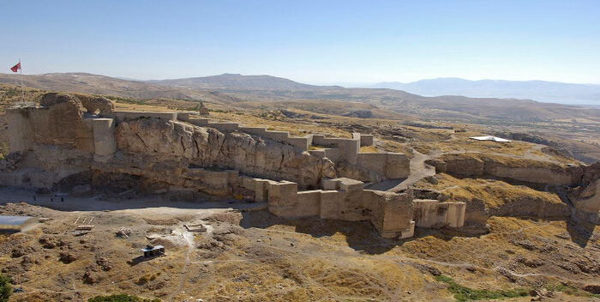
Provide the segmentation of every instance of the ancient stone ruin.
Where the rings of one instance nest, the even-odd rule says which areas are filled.
[[[297,137],[285,132],[245,126],[230,122],[214,121],[193,112],[147,112],[115,111],[112,102],[106,98],[83,97],[52,93],[43,96],[39,106],[9,109],[6,114],[9,124],[9,139],[11,155],[3,162],[0,179],[5,185],[65,192],[73,194],[115,187],[156,194],[170,194],[180,198],[194,199],[199,193],[240,198],[265,203],[272,214],[284,217],[318,216],[324,219],[336,219],[350,221],[370,221],[383,237],[412,237],[415,227],[462,227],[465,215],[465,202],[440,202],[433,200],[414,200],[410,189],[398,193],[365,189],[365,183],[374,183],[386,180],[406,178],[410,173],[409,158],[403,154],[385,152],[381,153],[360,153],[360,147],[374,145],[373,136],[355,133],[352,138],[332,138],[318,134]]]
[[[395,192],[366,189],[365,185],[389,180],[406,178],[410,173],[409,158],[404,154],[386,152],[376,153],[360,153],[360,146],[374,146],[374,136],[356,133],[350,138],[333,138],[318,134],[297,137],[282,131],[273,131],[258,127],[250,127],[227,121],[215,121],[195,112],[147,112],[115,111],[112,102],[105,98],[50,93],[43,96],[38,106],[7,109],[10,153],[0,164],[0,182],[5,185],[74,194],[96,191],[113,191],[133,190],[140,193],[165,194],[175,199],[196,199],[203,194],[262,202],[272,214],[284,217],[317,216],[321,218],[351,221],[370,221],[382,236],[407,238],[413,235],[414,227],[430,228],[447,227],[460,228],[464,225],[466,206],[464,202],[449,202],[417,194],[416,200],[411,189]],[[572,203],[575,215],[593,223],[599,223],[600,198],[599,165],[563,167],[549,164],[516,165],[465,154],[449,154],[429,162],[438,171],[461,177],[490,177],[541,185],[566,187],[565,199]]]

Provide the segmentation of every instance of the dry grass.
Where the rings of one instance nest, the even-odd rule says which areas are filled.
[[[377,147],[373,146],[364,146],[360,147],[360,152],[363,153],[378,153],[379,151]]]
[[[488,208],[496,208],[509,203],[518,202],[524,198],[543,200],[550,204],[562,204],[560,198],[554,193],[538,191],[525,186],[515,186],[502,181],[481,179],[465,178],[459,179],[446,174],[438,174],[438,184],[434,185],[424,181],[419,182],[418,186],[422,188],[433,189],[441,191],[448,196],[450,201],[470,201],[476,199],[482,200]]]

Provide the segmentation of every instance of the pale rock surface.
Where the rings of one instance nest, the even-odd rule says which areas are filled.
[[[244,133],[235,132],[229,133],[223,133],[213,128],[200,127],[177,121],[165,121],[158,119],[139,119],[120,123],[116,129],[116,138],[118,149],[126,153],[150,155],[164,161],[180,158],[187,160],[192,165],[200,167],[214,167],[224,169],[235,169],[244,174],[253,175],[274,179],[284,179],[296,182],[301,186],[308,187],[317,187],[322,177],[336,177],[334,165],[329,159],[312,156],[307,152],[297,153],[292,146],[258,138]]]

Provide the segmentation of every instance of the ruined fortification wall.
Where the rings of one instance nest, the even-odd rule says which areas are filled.
[[[411,237],[414,231],[412,192],[399,193],[365,190],[363,182],[346,178],[335,178],[338,172],[332,158],[344,165],[339,171],[363,170],[366,179],[397,178],[405,176],[408,170],[406,157],[400,154],[386,153],[359,153],[360,144],[372,144],[372,137],[357,135],[352,139],[326,138],[321,136],[291,137],[288,132],[240,126],[236,123],[218,122],[192,117],[190,113],[182,113],[180,121],[176,112],[149,112],[115,111],[113,106],[95,98],[82,100],[68,95],[50,94],[43,97],[40,108],[22,108],[9,111],[11,150],[15,151],[10,165],[1,165],[0,180],[2,184],[27,187],[73,189],[77,186],[115,186],[119,189],[135,188],[147,192],[165,192],[181,194],[204,192],[214,195],[237,196],[266,203],[273,214],[284,217],[300,217],[313,216],[350,221],[369,220],[384,237]],[[313,143],[329,146],[320,152],[308,152],[308,147]],[[321,188],[317,190],[304,190],[308,188]]]
[[[373,135],[357,133],[355,132],[356,133],[352,133],[352,138],[360,140],[360,145],[361,147],[366,146],[373,146],[374,144],[374,139]]]
[[[414,200],[414,213],[413,217],[417,227],[422,227],[427,228],[448,226],[450,227],[459,228],[464,226],[466,205],[464,202],[441,202],[437,200]]]
[[[391,238],[400,236],[402,238],[412,237],[414,232],[414,221],[412,221],[412,194],[408,192],[399,194],[390,192],[371,190],[365,190],[362,182],[344,178],[325,180],[323,184],[323,189],[306,191],[299,191],[296,183],[285,181],[278,182],[261,179],[246,178],[241,182],[245,188],[254,191],[257,195],[256,200],[267,200],[269,211],[277,216],[293,218],[315,216],[325,219],[332,219],[348,221],[370,221],[382,236]]]
[[[385,152],[376,153],[372,152],[360,153],[360,146],[365,145],[373,145],[373,137],[369,135],[364,135],[357,133],[353,133],[353,139],[337,138],[328,138],[323,135],[314,135],[312,139],[312,144],[316,146],[324,147],[324,150],[312,150],[313,154],[331,159],[336,165],[338,175],[370,182],[378,182],[387,179],[399,179],[408,177],[410,173],[410,160],[406,155],[397,153]]]
[[[133,120],[141,118],[156,118],[168,121],[171,120],[177,120],[177,112],[153,112],[131,111],[117,111],[113,113],[113,117],[119,122]]]

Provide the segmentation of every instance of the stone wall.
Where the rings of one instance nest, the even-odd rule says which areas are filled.
[[[373,135],[357,133],[356,132],[352,134],[352,138],[355,139],[359,139],[360,141],[360,145],[361,147],[366,146],[373,146],[374,144],[374,139]]]
[[[177,112],[152,112],[130,111],[115,111],[113,114],[114,118],[119,122],[133,120],[141,118],[156,118],[166,120],[173,120],[173,121],[177,120]]]
[[[69,95],[51,93],[43,96],[40,102],[40,107],[29,107],[8,109],[6,113],[9,124],[9,146],[11,152],[30,150],[37,145],[59,145],[77,149],[87,152],[94,152],[94,140],[91,120],[84,117],[82,109],[85,109],[79,99]]]
[[[312,141],[312,145],[334,149],[337,151],[328,153],[328,158],[335,162],[341,161],[345,161],[351,164],[355,164],[357,160],[360,147],[360,139],[358,138],[349,139],[343,138],[328,138],[323,135],[313,135]]]
[[[373,136],[354,133],[352,139],[338,138],[328,138],[323,135],[307,135],[303,137],[290,136],[288,131],[272,131],[262,127],[247,127],[234,122],[226,122],[214,121],[204,118],[197,118],[187,113],[179,114],[178,119],[197,126],[214,128],[224,133],[240,132],[292,146],[298,151],[308,151],[311,155],[321,158],[326,158],[334,163],[342,163],[338,172],[342,175],[361,179],[365,181],[376,182],[386,179],[405,178],[410,173],[409,160],[404,154],[388,153],[360,153],[360,145],[373,145]],[[309,150],[311,145],[326,147],[322,150]]]
[[[114,181],[140,182],[138,188],[145,188],[151,192],[173,192],[193,196],[197,192],[226,196],[241,196],[268,204],[269,211],[281,217],[304,217],[309,216],[350,221],[370,221],[383,237],[411,237],[414,231],[412,192],[396,193],[364,189],[364,182],[347,178],[337,178],[336,162],[346,166],[338,171],[354,171],[361,168],[367,179],[400,178],[408,173],[408,159],[403,154],[385,153],[359,153],[360,144],[369,144],[369,137],[358,135],[354,139],[330,138],[319,136],[291,137],[288,132],[240,126],[236,123],[200,119],[192,113],[182,113],[179,121],[177,112],[156,112],[114,111],[112,104],[104,104],[102,99],[81,101],[72,95],[51,94],[43,96],[40,107],[14,109],[7,112],[11,150],[23,152],[23,158],[13,170],[0,172],[0,182],[5,185],[52,188],[61,182],[64,189],[70,181],[89,179],[91,185]],[[308,150],[311,144],[329,146],[322,151]]]
[[[344,178],[324,180],[322,190],[298,191],[297,184],[285,181],[281,182],[268,182],[266,188],[269,211],[277,216],[293,218],[298,217],[317,216],[324,219],[331,219],[349,221],[370,221],[383,237],[391,238],[396,237],[407,238],[413,236],[415,224],[412,220],[412,196],[410,192],[398,194],[396,193],[364,189],[364,183],[355,180]],[[256,179],[259,184],[262,180]],[[256,187],[254,184],[247,187]]]
[[[101,162],[105,162],[112,158],[113,154],[117,151],[115,136],[114,135],[115,122],[113,118],[97,118],[92,120],[93,133],[94,141],[94,156],[95,160]]]
[[[457,228],[464,226],[466,204],[463,202],[440,202],[437,200],[420,200],[416,199],[413,200],[414,208],[414,219],[417,227],[430,228],[435,228],[447,226]]]
[[[386,152],[382,153],[359,153],[358,156],[357,166],[376,173],[383,176],[388,179],[399,179],[408,177],[410,170],[410,159],[404,154]]]

